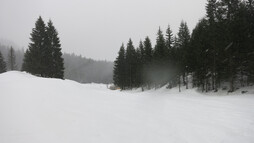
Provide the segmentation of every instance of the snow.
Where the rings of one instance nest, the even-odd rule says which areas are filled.
[[[222,92],[217,96],[215,93],[201,94],[194,89],[184,90],[180,94],[177,88],[171,90],[164,88],[142,92],[140,90],[126,91],[112,91],[106,88],[106,85],[100,84],[80,84],[76,82],[68,80],[50,79],[36,77],[23,72],[14,71],[0,74],[0,143],[106,143],[254,143],[254,98],[253,91],[246,94],[240,94],[240,91],[230,96]]]

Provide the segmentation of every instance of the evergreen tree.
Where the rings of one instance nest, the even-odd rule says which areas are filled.
[[[248,74],[248,82],[247,84],[251,83],[250,82],[254,83],[254,42],[253,44],[254,38],[254,1],[252,0],[248,0],[247,3],[246,7],[247,11],[247,15],[246,17],[248,25],[248,31],[246,35],[248,35],[248,37],[246,43],[246,47],[248,47],[248,51],[247,58],[248,56],[247,64],[248,70],[247,68]]]
[[[179,83],[179,91],[181,91],[180,86],[182,82],[188,89],[188,75],[192,75],[192,80],[193,86],[198,87],[207,92],[212,90],[217,91],[217,88],[221,88],[222,83],[229,83],[229,92],[233,92],[237,86],[244,86],[254,82],[254,43],[254,7],[253,0],[247,0],[243,1],[237,0],[208,0],[206,7],[206,17],[200,20],[192,32],[191,36],[186,22],[181,22],[179,30],[173,41],[172,35],[169,25],[167,30],[165,39],[160,29],[159,29],[154,50],[152,48],[150,40],[147,36],[143,44],[140,44],[136,51],[135,50],[130,39],[127,46],[126,57],[126,86],[130,88],[146,85],[149,89],[153,83],[155,87],[162,86],[169,81],[170,87],[178,85]]]
[[[13,47],[11,47],[8,55],[8,66],[9,70],[17,70],[16,59],[15,51],[14,51]]]
[[[166,43],[163,35],[161,29],[160,31],[160,27],[157,34],[157,36],[156,43],[154,51],[153,62],[153,68],[154,72],[153,81],[155,85],[155,88],[162,86],[169,82],[169,75],[170,75],[168,63],[169,51],[166,45]]]
[[[1,51],[0,53],[0,73],[6,72],[6,64],[3,57]]]
[[[61,46],[57,31],[53,25],[52,21],[50,19],[46,28],[48,40],[48,43],[49,45],[46,52],[47,52],[47,62],[50,63],[47,70],[49,73],[47,74],[51,77],[59,78],[63,79],[64,77],[64,62],[62,57]]]
[[[147,66],[147,64],[151,64],[153,56],[153,51],[151,41],[149,38],[150,37],[146,37],[143,46],[144,44],[144,62]]]
[[[216,31],[216,22],[215,24],[216,18],[216,0],[208,0],[208,3],[206,7],[206,11],[209,24],[208,30],[209,28],[208,36],[210,40],[210,42],[211,50],[208,52],[212,53],[210,54],[212,61],[210,65],[211,65],[211,69],[212,83],[212,90],[217,91],[217,79],[218,81],[217,73],[218,75],[217,69],[217,65],[218,59],[216,55],[218,55],[218,51],[216,47],[218,47],[217,43],[215,42],[217,41],[216,36],[217,36]]]
[[[144,73],[143,75],[145,61],[144,60],[145,56],[145,52],[144,48],[143,43],[144,42],[140,41],[139,46],[136,51],[137,61],[137,85],[138,87],[142,86],[142,90],[143,90],[144,80]]]
[[[160,28],[159,29],[157,35],[156,43],[154,51],[154,62],[163,64],[163,63],[167,62],[168,52],[168,51],[165,41],[163,34]]]
[[[153,52],[152,45],[150,40],[149,37],[146,37],[144,43],[143,42],[144,48],[144,63],[142,75],[143,75],[143,84],[149,88],[147,89],[150,89],[152,81],[151,77],[152,73],[152,66]]]
[[[114,62],[113,76],[114,84],[118,86],[123,90],[125,89],[126,83],[125,84],[126,80],[126,76],[125,63],[126,65],[125,56],[125,51],[123,43],[118,53],[118,56]]]
[[[24,56],[24,60],[22,68],[22,70],[26,71],[32,74],[39,75],[43,77],[47,76],[46,75],[45,73],[47,65],[50,64],[45,62],[47,58],[45,55],[45,50],[47,45],[47,41],[46,36],[47,38],[46,31],[46,27],[44,22],[41,17],[39,17],[35,24],[35,28],[33,28],[31,35],[31,39],[30,37],[31,42],[29,45],[29,47]]]
[[[190,62],[189,66],[191,67],[193,74],[193,82],[194,86],[199,87],[201,87],[203,92],[209,88],[206,88],[208,84],[209,68],[209,65],[210,59],[208,59],[209,49],[208,43],[209,43],[208,31],[207,30],[208,25],[208,21],[204,19],[202,19],[197,25],[194,29],[192,33],[191,40],[191,45],[192,55],[191,53],[192,58]]]
[[[32,74],[37,75],[44,77],[52,77],[59,78],[63,79],[64,75],[64,65],[61,50],[61,46],[57,31],[56,30],[51,20],[48,22],[48,26],[47,27],[41,17],[39,17],[35,24],[35,28],[33,28],[31,35],[31,42],[29,45],[29,47],[24,56],[22,68],[22,70],[26,71]]]
[[[126,52],[126,82],[127,87],[131,89],[136,86],[136,76],[137,72],[136,74],[137,68],[137,57],[135,49],[133,45],[133,43],[131,39],[129,39],[129,41],[127,45]]]
[[[183,82],[185,86],[186,84],[186,88],[188,88],[188,81],[185,80],[188,80],[186,77],[187,74],[188,76],[189,71],[188,62],[189,62],[187,58],[188,57],[188,53],[192,51],[190,50],[189,46],[190,38],[190,33],[186,22],[182,21],[180,25],[179,31],[177,35],[178,35],[177,43],[178,45],[179,51],[178,56],[181,57],[180,62],[179,60],[180,66],[180,71],[182,74]]]
[[[169,25],[168,26],[168,27],[166,31],[166,46],[170,52],[171,48],[172,49],[173,40],[173,36],[172,31]]]

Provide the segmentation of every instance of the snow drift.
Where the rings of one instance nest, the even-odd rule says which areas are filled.
[[[107,90],[106,85],[98,84],[80,84],[76,82],[68,80],[49,79],[36,77],[22,72],[7,72],[0,75],[0,143],[101,143],[174,143],[217,143],[221,142],[226,143],[250,143],[254,142],[254,98],[253,94],[235,95],[228,96],[202,95],[193,89],[178,93],[176,89],[168,90],[163,88],[156,91],[152,90],[144,92],[134,91],[123,92]]]

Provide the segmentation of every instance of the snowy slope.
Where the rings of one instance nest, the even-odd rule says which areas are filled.
[[[107,90],[106,85],[94,84],[81,84],[68,80],[48,79],[36,77],[25,73],[17,72],[8,72],[0,75],[0,143],[254,143],[254,98],[253,94],[226,96],[218,96],[202,95],[194,90],[188,90],[178,94],[177,89],[170,90],[162,89],[155,91],[154,90],[143,92],[134,91],[124,92]]]

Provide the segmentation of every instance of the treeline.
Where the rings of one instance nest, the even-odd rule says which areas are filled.
[[[63,57],[64,61],[64,78],[67,79],[74,80],[81,83],[103,83],[107,84],[113,82],[113,62],[105,61],[99,61],[83,57],[79,55],[64,53],[62,57]],[[10,46],[2,45],[0,43],[0,54],[1,52],[0,58],[0,73],[4,72],[9,71],[11,70],[10,65],[11,65],[9,61],[11,53],[11,48]],[[15,56],[15,60],[11,60],[16,62],[14,70],[16,70],[20,71],[23,63],[24,51],[16,48],[15,51],[13,48],[13,54],[11,55]],[[1,69],[2,65],[5,67]]]
[[[74,80],[81,83],[106,83],[104,84],[112,83],[113,81],[113,62],[103,61],[98,61],[73,54],[69,54],[65,53],[63,54],[65,69],[64,76],[67,80],[68,79]]]
[[[24,53],[23,50],[14,50],[14,48],[12,46],[8,47],[4,45],[1,45],[0,43],[0,73],[6,72],[7,71],[16,70],[20,70],[21,68]]]
[[[169,25],[165,37],[160,28],[158,32],[155,46],[153,48],[148,36],[145,41],[141,41],[138,47],[135,49],[130,38],[126,48],[122,45],[114,64],[114,76],[113,74],[114,83],[122,89],[130,89],[136,87],[149,88],[157,88],[168,84],[169,89],[178,85],[180,90],[180,86],[183,85],[189,88],[189,86],[198,87],[203,91],[216,91],[220,88],[227,88],[223,86],[228,84],[228,91],[233,92],[237,87],[250,85],[254,83],[254,7],[253,0],[208,0],[206,7],[206,16],[199,21],[191,35],[186,22],[182,21],[178,32],[174,37]]]

